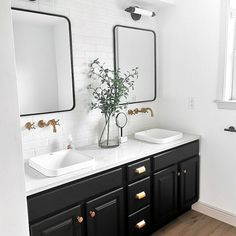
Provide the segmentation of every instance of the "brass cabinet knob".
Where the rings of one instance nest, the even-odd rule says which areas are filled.
[[[136,168],[135,173],[140,174],[147,172],[146,171],[146,170],[145,166],[141,166],[143,167]]]
[[[146,226],[146,224],[145,220],[143,220],[141,221],[134,226],[138,229],[141,229]]]
[[[135,195],[135,198],[139,200],[140,200],[146,197],[146,193],[144,192],[145,191],[141,192]]]
[[[187,172],[186,168],[183,172],[184,172],[185,175]]]
[[[77,221],[79,224],[83,223],[84,219],[83,217],[79,216],[77,217]]]
[[[94,218],[96,215],[97,214],[93,211],[90,211],[89,214],[91,218]]]

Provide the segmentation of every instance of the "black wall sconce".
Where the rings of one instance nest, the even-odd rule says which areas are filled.
[[[138,19],[139,21],[142,15],[152,17],[156,16],[156,13],[152,11],[142,9],[136,6],[134,7],[129,7],[125,9],[125,11],[130,13],[133,20],[137,21]]]

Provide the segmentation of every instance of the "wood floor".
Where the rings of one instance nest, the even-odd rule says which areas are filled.
[[[204,215],[195,211],[189,211],[183,215],[167,225],[152,235],[153,236],[236,236],[236,227],[234,227],[214,219]]]

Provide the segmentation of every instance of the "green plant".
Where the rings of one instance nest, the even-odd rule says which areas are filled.
[[[92,83],[87,88],[92,91],[93,99],[91,103],[91,109],[100,109],[102,114],[104,114],[106,125],[108,125],[108,134],[109,135],[109,123],[111,116],[113,116],[121,110],[127,106],[125,105],[121,105],[121,99],[127,99],[129,94],[130,89],[134,89],[134,83],[138,76],[138,68],[134,68],[131,72],[121,73],[121,69],[113,70],[109,69],[97,59],[90,64],[90,69],[89,74],[92,79]],[[108,135],[107,141],[109,139]]]

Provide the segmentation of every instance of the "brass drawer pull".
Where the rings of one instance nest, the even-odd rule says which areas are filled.
[[[83,223],[84,220],[83,217],[79,216],[77,217],[77,221],[79,224]]]
[[[139,200],[140,200],[146,197],[146,193],[144,192],[145,191],[141,192],[135,195],[135,198]]]
[[[145,166],[141,166],[143,167],[136,168],[135,173],[140,174],[147,172],[146,171],[146,170]]]
[[[139,223],[137,223],[135,227],[138,229],[141,229],[146,226],[146,224],[145,220],[140,221]]]
[[[96,215],[97,214],[93,211],[90,211],[89,214],[91,218],[94,218]]]

